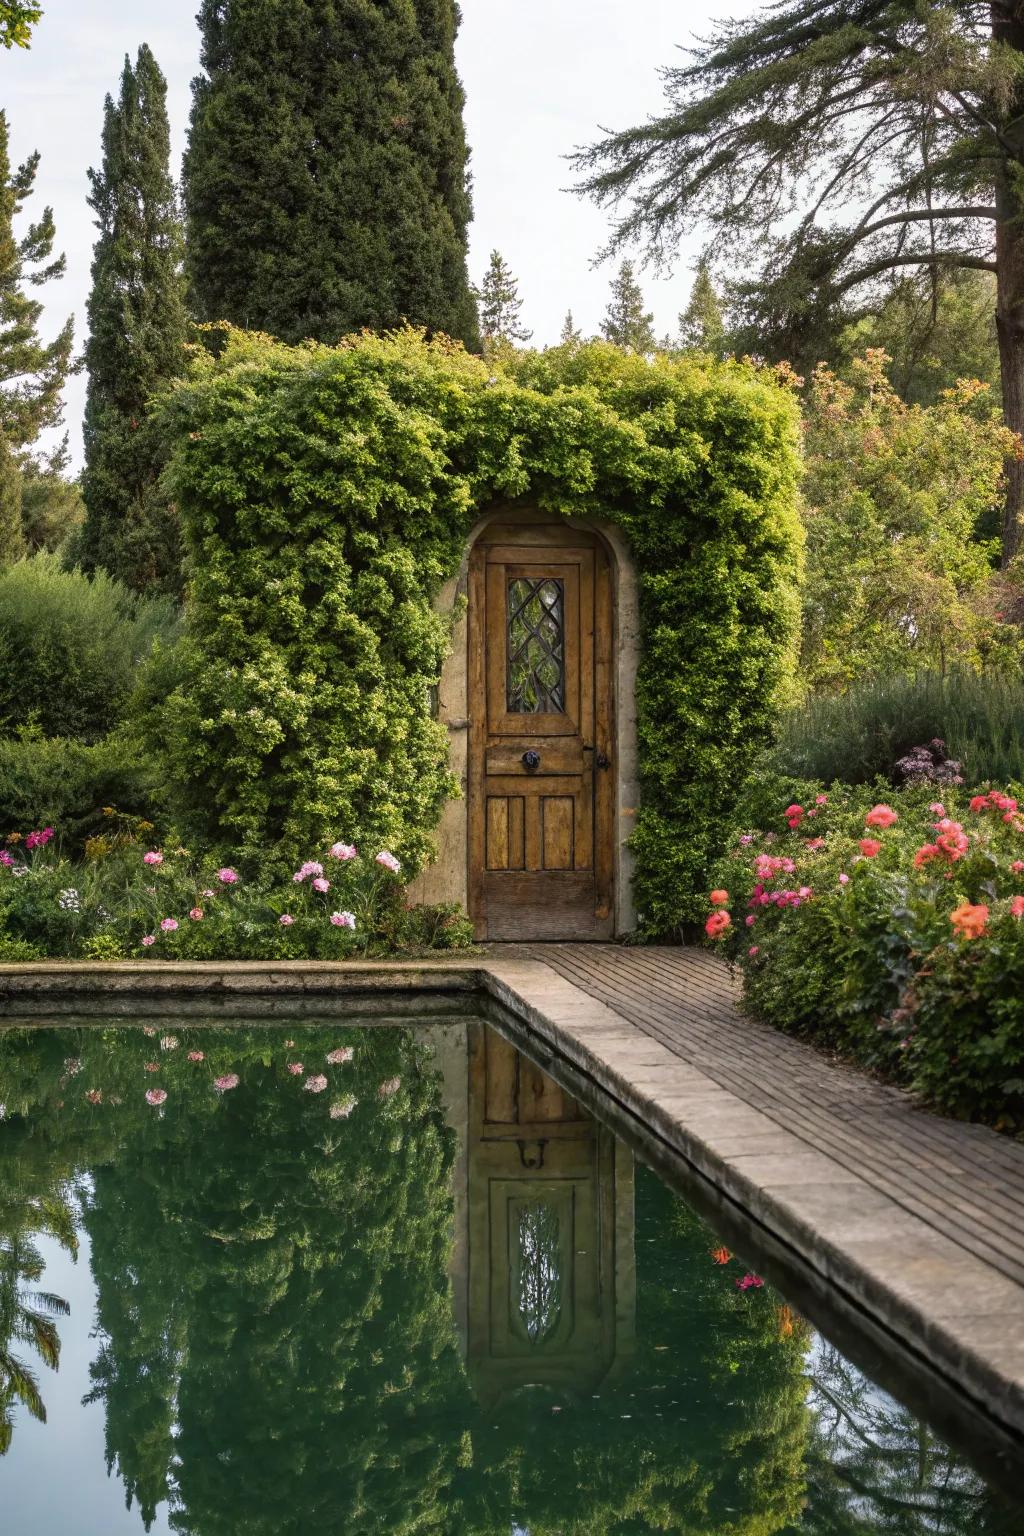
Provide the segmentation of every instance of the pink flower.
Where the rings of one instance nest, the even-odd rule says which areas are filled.
[[[143,947],[149,947],[156,943],[156,939],[155,935],[147,935],[142,938],[141,943]]]
[[[210,900],[215,898],[216,892],[212,889],[207,889],[202,892],[204,899]]]
[[[102,1101],[102,1090],[92,1089],[86,1092],[85,1096],[88,1102],[98,1106]]]
[[[222,885],[230,885],[238,882],[239,878],[238,873],[232,868],[225,867],[217,870],[217,877]]]
[[[1011,869],[1013,873],[1018,874],[1024,873],[1024,860],[1015,860],[1011,865]]]
[[[144,854],[143,859],[144,864],[148,865],[157,866],[163,864],[163,853],[154,850]]]
[[[294,872],[292,877],[293,883],[302,883],[305,878],[301,870]]]
[[[722,937],[731,925],[731,919],[730,914],[722,909],[718,909],[708,918],[705,924],[705,931],[710,939],[718,939]]]
[[[754,926],[756,920],[754,915],[748,915],[745,920],[745,924],[748,928]]]
[[[865,815],[865,824],[869,827],[880,829],[890,828],[899,818],[897,813],[889,806],[885,804],[877,804]]]
[[[745,1291],[750,1288],[761,1288],[764,1284],[763,1278],[753,1273],[746,1273],[742,1279],[735,1281],[736,1285],[740,1290]]]
[[[330,921],[332,925],[352,930],[356,929],[356,920],[354,914],[348,911],[331,913]]]
[[[192,1062],[202,1062],[205,1058],[205,1054],[203,1051],[194,1049],[189,1051],[187,1059]]]
[[[348,861],[357,857],[357,851],[354,845],[348,845],[342,842],[337,842],[329,849],[329,856],[337,860],[344,861]]]
[[[838,879],[840,885],[845,885],[849,883],[850,876],[844,872],[840,872]]]
[[[861,853],[865,858],[874,858],[881,851],[882,845],[877,839],[869,838],[864,838],[859,841],[859,845]]]
[[[820,836],[806,841],[805,846],[808,851],[817,851],[826,846],[826,840]]]
[[[1010,907],[1010,913],[1016,919],[1024,918],[1024,895],[1018,895],[1012,899]]]
[[[214,1079],[214,1087],[219,1092],[224,1092],[233,1089],[238,1086],[240,1079],[238,1075],[233,1073],[229,1073],[220,1076]]]
[[[748,950],[748,955],[752,958],[756,956],[759,952],[759,946],[753,944]]]
[[[352,1060],[354,1052],[352,1047],[343,1047],[333,1050],[327,1054],[326,1059],[327,1063],[333,1065],[337,1065],[346,1063]]]
[[[742,834],[739,839],[740,846],[747,846],[752,843],[754,839],[752,834]]]
[[[392,854],[385,850],[380,852],[376,855],[375,862],[394,874],[398,874],[401,868],[400,861]]]
[[[304,1090],[314,1093],[319,1093],[325,1090],[328,1085],[328,1080],[326,1076],[322,1074],[313,1074],[308,1077],[303,1085]]]
[[[988,796],[977,795],[970,799],[969,807],[972,812],[979,813],[985,809],[989,803]]]
[[[401,1078],[397,1076],[381,1082],[377,1089],[378,1097],[383,1100],[390,1097],[397,1093],[401,1085]]]
[[[152,1106],[158,1106],[163,1104],[166,1100],[168,1096],[166,1090],[159,1088],[155,1088],[146,1091],[145,1096],[146,1102]]]
[[[292,1075],[300,1075],[304,1070],[304,1065],[300,1062],[289,1062],[287,1065],[287,1071]]]
[[[352,1095],[347,1097],[333,1102],[330,1107],[329,1114],[331,1119],[347,1119],[358,1102]]]
[[[285,912],[279,919],[280,926],[291,926],[295,920],[293,916]]]
[[[160,929],[165,932],[172,932],[177,930],[179,926],[178,921],[168,916],[160,922]]]
[[[190,910],[189,914],[189,918],[194,921],[201,921],[204,917],[204,912],[202,908],[197,906]]]
[[[939,802],[932,802],[928,808],[931,813],[943,818],[946,814],[945,808],[943,804]]]
[[[293,880],[300,882],[311,876],[321,877],[324,873],[322,864],[315,861],[306,861],[296,873],[293,877]]]
[[[816,805],[823,806],[828,803],[828,795],[821,793],[816,796]]]
[[[320,893],[326,893],[330,888],[330,883],[326,878],[318,877],[312,880],[312,888]]]

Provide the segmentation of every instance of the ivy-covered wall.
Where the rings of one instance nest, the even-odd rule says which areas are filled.
[[[428,709],[448,643],[447,621],[433,610],[434,595],[457,569],[470,528],[493,501],[517,497],[549,513],[614,522],[630,543],[639,583],[642,652],[637,697],[642,797],[635,836],[637,905],[645,932],[664,933],[681,920],[702,915],[706,868],[751,753],[766,734],[791,668],[799,616],[798,425],[793,399],[768,375],[746,364],[638,358],[601,343],[514,354],[499,367],[409,330],[392,337],[359,336],[334,348],[282,345],[264,337],[228,331],[218,356],[203,353],[163,408],[173,448],[170,476],[189,551],[191,602],[176,686],[160,710],[159,733],[184,822],[241,858],[294,858],[340,838],[390,844],[412,871],[429,855],[432,829],[452,788],[445,734]]]

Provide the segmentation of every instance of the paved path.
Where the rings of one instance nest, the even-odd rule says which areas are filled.
[[[1024,1444],[1024,1144],[923,1111],[902,1094],[742,1015],[729,968],[707,950],[555,944],[489,947],[483,954],[411,962],[55,963],[0,965],[0,1016],[104,1015],[205,1008],[230,1016],[285,1014],[297,1005],[415,1018],[447,1008],[472,1009],[481,993],[500,1004],[525,1046],[610,1094],[628,1123],[645,1128],[652,1142],[702,1175],[726,1207],[759,1227],[763,1252],[807,1274],[811,1288],[887,1354],[916,1363],[981,1408],[990,1423]]]

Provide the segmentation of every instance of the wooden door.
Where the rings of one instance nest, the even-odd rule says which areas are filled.
[[[470,737],[469,794],[471,913],[480,939],[603,939],[613,935],[614,734],[612,712],[612,617],[610,565],[598,539],[555,524],[492,525],[474,548],[470,572],[469,659]]]

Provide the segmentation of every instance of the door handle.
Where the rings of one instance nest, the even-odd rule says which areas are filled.
[[[596,753],[595,762],[595,766],[601,770],[607,770],[610,766],[610,759],[604,751],[598,752],[594,746],[585,745],[582,751],[590,753]]]
[[[541,759],[539,753],[532,749],[524,752],[521,759],[528,771],[535,771],[540,765]]]

